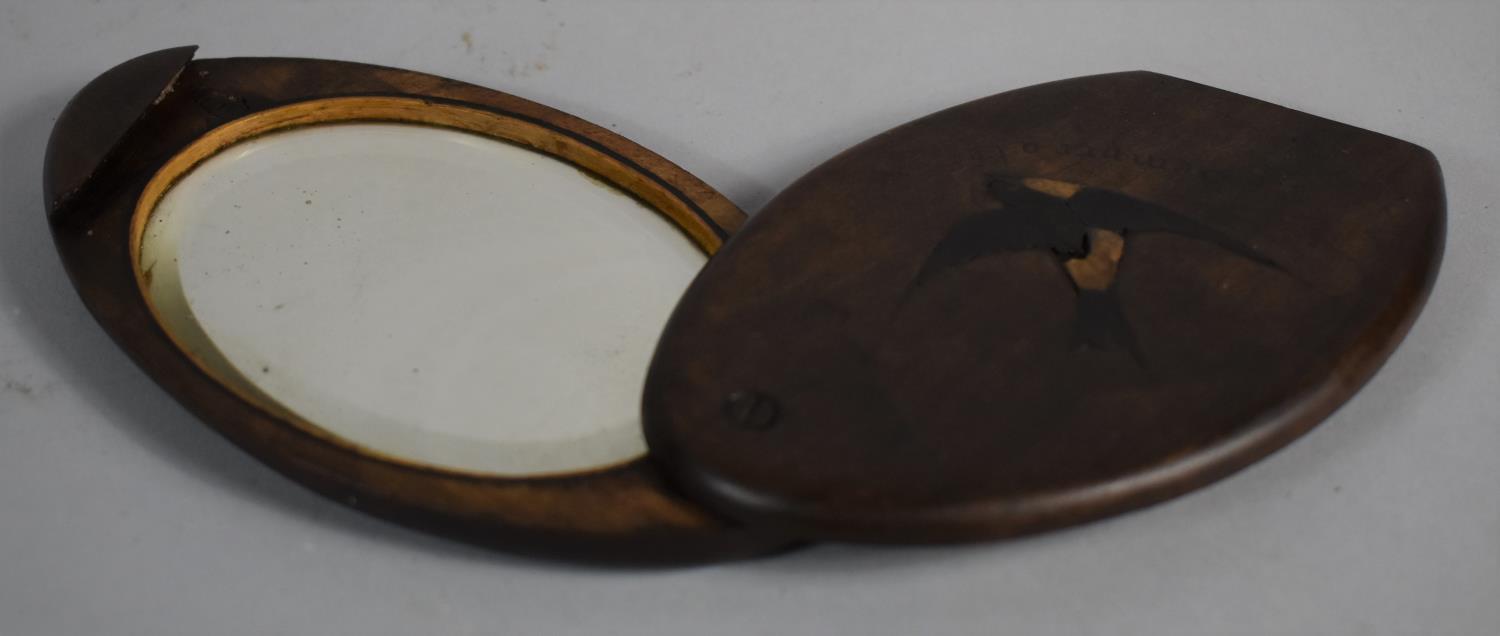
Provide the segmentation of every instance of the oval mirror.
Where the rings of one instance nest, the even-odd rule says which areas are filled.
[[[553,157],[467,132],[400,123],[355,123],[307,127],[268,134],[228,147],[179,178],[144,216],[137,263],[144,291],[169,334],[213,375],[268,408],[282,411],[362,448],[398,460],[470,473],[528,476],[598,469],[640,457],[645,449],[636,412],[648,356],[674,302],[705,258],[681,230],[631,196]]]

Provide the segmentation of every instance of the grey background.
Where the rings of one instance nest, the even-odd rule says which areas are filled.
[[[922,3],[482,2],[84,2],[0,0],[0,635],[341,634],[1399,634],[1492,635],[1500,632],[1500,283],[1495,274],[1500,225],[1500,3],[926,2]],[[262,467],[196,422],[130,364],[86,314],[59,267],[42,217],[40,169],[45,137],[64,100],[98,71],[141,52],[186,43],[201,44],[200,56],[296,55],[365,61],[437,73],[513,92],[603,124],[674,160],[753,211],[796,176],[848,145],[918,115],[986,94],[1073,75],[1142,68],[1178,75],[1411,140],[1432,149],[1444,163],[1450,200],[1448,254],[1436,291],[1409,339],[1363,392],[1311,435],[1227,481],[1153,509],[1071,531],[976,547],[892,549],[825,545],[775,559],[671,571],[599,571],[484,552],[401,530],[324,501]]]

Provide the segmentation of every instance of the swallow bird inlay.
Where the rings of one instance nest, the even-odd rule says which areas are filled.
[[[1148,233],[1164,233],[1205,242],[1260,265],[1282,271],[1280,265],[1247,244],[1209,226],[1157,204],[1113,190],[1045,178],[994,176],[986,182],[986,192],[998,205],[959,220],[939,240],[904,293],[901,305],[936,277],[981,258],[999,253],[1044,250],[1050,251],[1076,293],[1075,341],[1083,349],[1128,351],[1139,365],[1146,361],[1115,293],[1117,274],[1130,236]]]

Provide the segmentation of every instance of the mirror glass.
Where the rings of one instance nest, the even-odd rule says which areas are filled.
[[[388,457],[457,471],[529,476],[593,469],[628,461],[645,453],[638,413],[644,372],[669,312],[707,257],[685,234],[655,209],[561,160],[487,137],[445,128],[395,123],[342,123],[275,132],[236,144],[203,162],[173,185],[148,218],[140,239],[140,269],[146,293],[169,334],[211,374],[269,410],[291,414],[349,443]]]

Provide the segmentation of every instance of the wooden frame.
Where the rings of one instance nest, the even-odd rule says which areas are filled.
[[[725,522],[675,495],[644,458],[606,469],[550,477],[510,478],[475,475],[413,464],[361,449],[215,378],[161,327],[143,290],[138,255],[142,224],[175,180],[218,151],[251,137],[290,127],[349,121],[395,121],[455,128],[522,145],[569,162],[630,193],[662,213],[710,254],[743,222],[744,215],[724,197],[673,164],[608,131],[546,107],[510,95],[425,74],[352,63],[295,59],[257,58],[194,60],[192,47],[150,53],[112,69],[81,91],[60,117],[49,144],[46,191],[57,247],[80,295],[102,325],[151,377],[212,427],[265,463],[318,492],[372,514],[466,541],[565,558],[634,563],[678,563],[756,555],[788,544],[783,536],[751,531]]]

